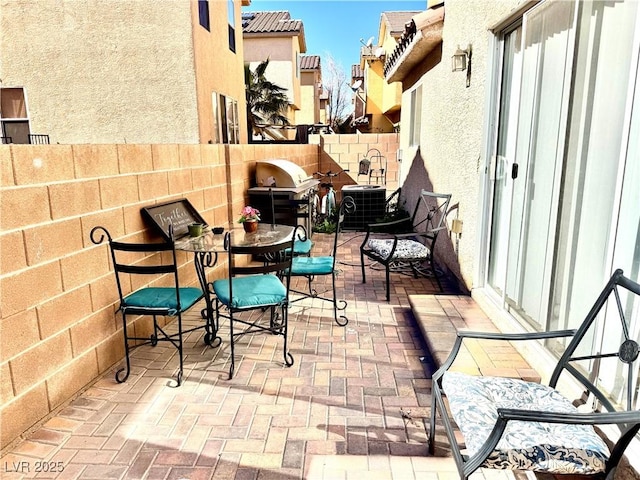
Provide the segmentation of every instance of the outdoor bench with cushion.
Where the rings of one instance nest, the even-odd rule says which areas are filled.
[[[640,321],[640,285],[624,276],[622,270],[616,270],[577,330],[509,334],[459,331],[451,354],[433,376],[432,402],[429,435],[429,451],[435,451],[436,417],[440,416],[461,479],[465,479],[479,468],[523,470],[556,474],[577,474],[611,478],[625,450],[640,428],[640,411],[636,410],[636,391],[639,345],[630,335],[633,330],[630,320]],[[517,379],[472,375],[455,371],[451,368],[465,340],[500,340],[511,341],[564,339],[570,339],[551,376],[548,386]],[[610,451],[594,426],[616,425],[619,435]],[[563,372],[570,378],[570,382],[562,386],[575,385],[580,393],[574,402],[559,391],[558,380]],[[454,424],[459,429],[464,441],[460,445],[454,431]],[[596,342],[598,332],[606,332],[604,343]],[[615,376],[615,388],[610,387]]]

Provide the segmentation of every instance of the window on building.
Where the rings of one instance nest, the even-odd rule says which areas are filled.
[[[220,143],[220,132],[219,111],[218,93],[212,92],[212,137],[210,142],[215,144]]]
[[[220,95],[220,119],[221,135],[221,139],[222,143],[227,144],[229,143],[228,123],[227,112],[227,97],[223,95]]]
[[[410,107],[410,117],[411,119],[409,127],[409,143],[411,146],[415,146],[419,145],[420,139],[421,122],[422,104],[422,99],[421,86],[419,86],[411,92]]]
[[[23,88],[2,88],[0,91],[0,118],[2,134],[2,143],[13,143],[28,144],[30,131],[26,105],[25,96]]]
[[[213,143],[235,144],[239,143],[239,124],[238,101],[221,94],[216,98],[217,94],[213,93],[212,98],[213,103],[214,125],[215,137],[212,139]]]
[[[208,0],[198,0],[199,21],[200,25],[210,32],[209,4]]]
[[[233,0],[228,0],[228,24],[229,44],[229,48],[232,52],[236,53],[235,30],[235,13],[234,4]]]
[[[232,99],[228,99],[227,106],[228,130],[229,144],[239,144],[239,126],[238,109],[238,105],[237,101]]]

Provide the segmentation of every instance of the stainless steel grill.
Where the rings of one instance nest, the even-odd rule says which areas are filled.
[[[267,222],[273,222],[273,214],[269,194],[269,189],[273,190],[274,197],[280,204],[285,200],[301,200],[308,197],[311,190],[316,189],[319,181],[306,173],[300,166],[288,160],[282,159],[268,159],[256,162],[255,187],[249,188],[248,192],[251,205],[260,210],[262,221]],[[278,215],[277,222],[295,226],[303,215],[300,209],[307,207],[297,207],[291,210],[291,215],[282,217]]]

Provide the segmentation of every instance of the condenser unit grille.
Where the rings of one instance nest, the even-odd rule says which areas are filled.
[[[345,216],[343,229],[363,231],[366,230],[366,225],[378,222],[385,215],[386,192],[385,188],[379,185],[351,185],[342,188],[342,198],[349,196],[353,198],[356,206],[356,211]]]

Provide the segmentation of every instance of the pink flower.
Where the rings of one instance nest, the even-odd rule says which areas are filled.
[[[260,211],[250,206],[245,206],[242,210],[238,222],[241,223],[248,221],[260,221]]]

